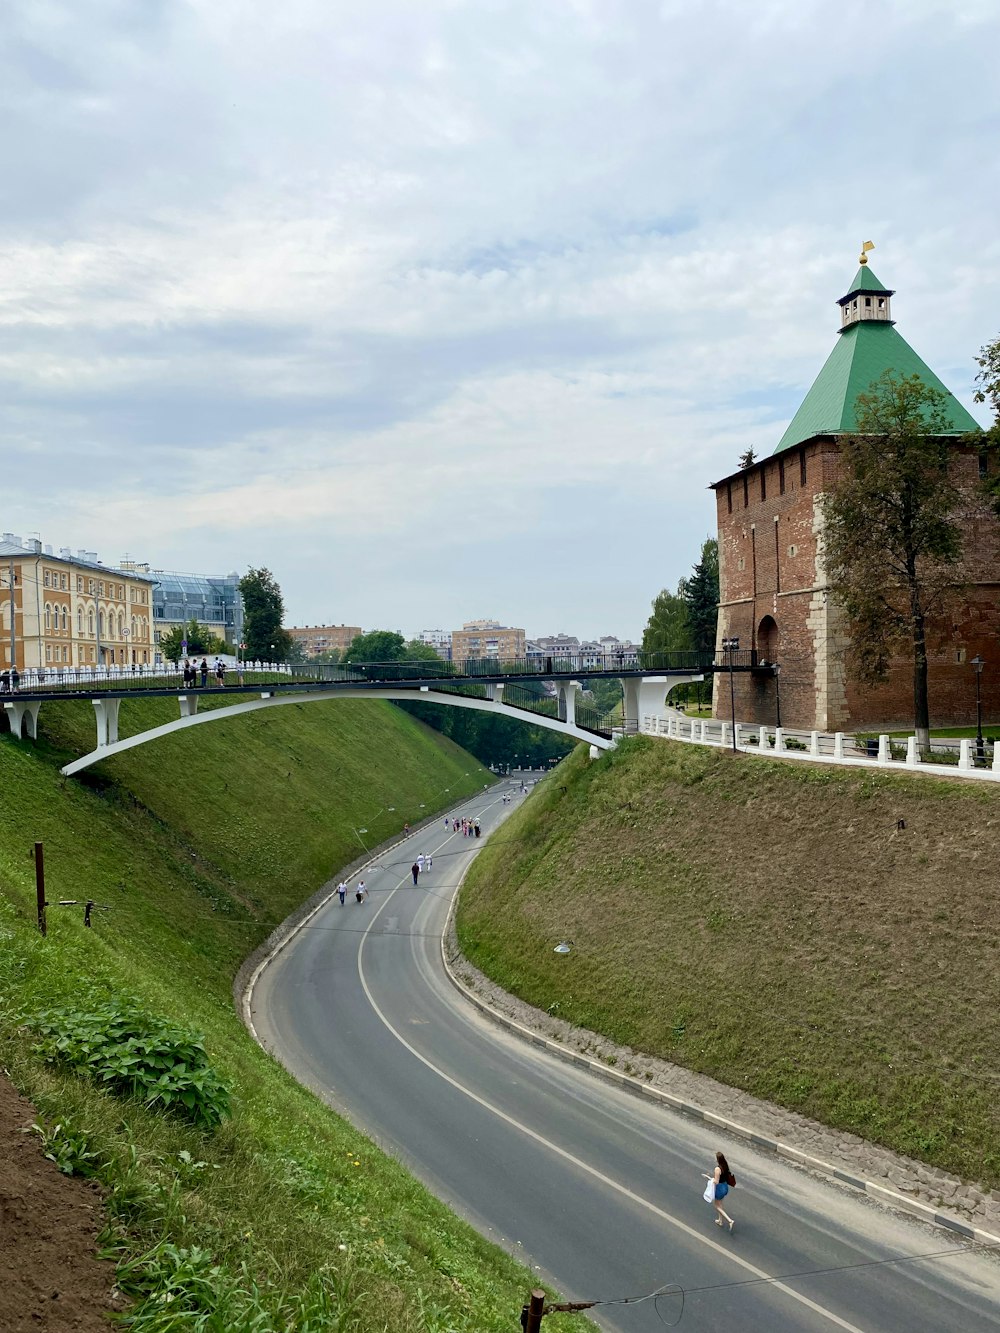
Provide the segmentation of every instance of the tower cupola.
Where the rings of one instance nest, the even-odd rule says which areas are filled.
[[[868,251],[874,248],[873,242],[865,241],[860,256],[860,267],[849,292],[838,300],[841,311],[841,333],[862,321],[870,321],[892,324],[890,300],[894,292],[884,287],[868,265]]]

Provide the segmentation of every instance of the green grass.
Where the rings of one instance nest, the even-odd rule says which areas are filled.
[[[93,746],[93,711],[88,703],[46,703],[39,714],[43,734],[37,746],[0,736],[0,1030],[5,1068],[37,1105],[48,1149],[63,1168],[97,1176],[108,1192],[106,1241],[118,1258],[122,1285],[136,1300],[138,1333],[204,1329],[399,1331],[510,1329],[533,1276],[458,1220],[400,1167],[298,1085],[253,1043],[235,1014],[230,985],[240,962],[284,916],[359,851],[354,826],[366,826],[373,841],[480,787],[488,779],[470,756],[387,703],[339,702],[277,708],[187,731],[105,761],[78,780],[61,779],[58,764]],[[214,1133],[106,1092],[83,1073],[43,1060],[23,1019],[53,1006],[93,1009],[116,997],[203,1035],[210,1065],[231,1091],[232,1113]],[[177,716],[170,701],[143,700],[122,705],[122,735]],[[34,928],[33,842],[44,842],[50,909],[46,940]],[[81,909],[55,906],[57,899],[91,897],[111,908],[84,931]]]
[[[994,1053],[1000,1038],[996,986],[1000,956],[995,869],[1000,791],[950,781],[830,768],[811,769],[639,737],[591,764],[580,751],[560,765],[559,784],[548,784],[489,841],[466,880],[458,917],[459,939],[469,959],[504,986],[541,1008],[641,1051],[662,1057],[992,1187],[1000,1185],[1000,1101]],[[552,953],[560,938],[575,943],[568,957]]]

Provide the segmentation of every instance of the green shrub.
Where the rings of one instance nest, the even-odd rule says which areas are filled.
[[[215,1129],[229,1110],[229,1092],[209,1064],[201,1037],[127,1002],[114,1001],[86,1010],[68,1008],[47,1010],[28,1020],[28,1026],[40,1036],[35,1049],[50,1063],[62,1063],[84,1071],[107,1090],[120,1096],[135,1097],[148,1107],[173,1113],[201,1128]]]

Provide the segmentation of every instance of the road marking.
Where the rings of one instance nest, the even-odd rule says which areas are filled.
[[[376,921],[395,893],[407,881],[405,875],[375,912],[359,943],[357,961],[359,979],[374,1013],[401,1045],[426,1067],[456,1090],[516,1130],[635,1204],[645,1209],[672,1227],[775,1288],[847,1333],[865,1333],[859,1327],[793,1289],[747,1260],[702,1234],[650,1201],[525,1125],[449,1075],[421,1053],[395,1028],[380,1008],[368,985],[363,966],[364,945]]]

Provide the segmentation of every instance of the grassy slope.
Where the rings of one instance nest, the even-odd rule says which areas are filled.
[[[976,1180],[1000,1185],[1000,1101],[994,1054],[1000,1041],[1000,927],[996,911],[996,856],[1000,823],[1000,790],[959,783],[754,760],[669,742],[637,739],[591,765],[580,750],[479,856],[463,890],[457,928],[468,958],[510,990],[566,1019]],[[576,946],[568,957],[553,954],[553,943],[568,937]]]
[[[327,1264],[330,1289],[339,1290],[340,1321],[321,1325],[347,1329],[505,1329],[511,1326],[531,1277],[451,1215],[400,1169],[288,1077],[253,1045],[234,1013],[229,987],[238,964],[272,927],[359,850],[352,825],[367,825],[373,842],[431,809],[480,787],[486,779],[472,758],[386,703],[289,706],[191,730],[105,762],[89,783],[59,778],[63,756],[92,748],[93,714],[85,703],[45,705],[40,718],[46,733],[37,747],[0,737],[0,1024],[4,1063],[49,1119],[73,1125],[105,1159],[111,1210],[126,1221],[125,1258],[160,1239],[208,1248],[230,1273],[242,1265],[262,1284],[275,1327],[306,1328],[305,1320],[275,1313],[284,1292],[293,1303]],[[210,1057],[234,1088],[234,1117],[210,1137],[102,1095],[87,1082],[38,1065],[16,1023],[19,1012],[121,992],[205,1033]],[[84,932],[80,909],[51,907],[47,941],[34,931],[34,874],[29,852],[34,840],[44,841],[49,899],[91,896],[113,909]],[[147,700],[122,707],[122,734],[175,716],[170,704]]]

